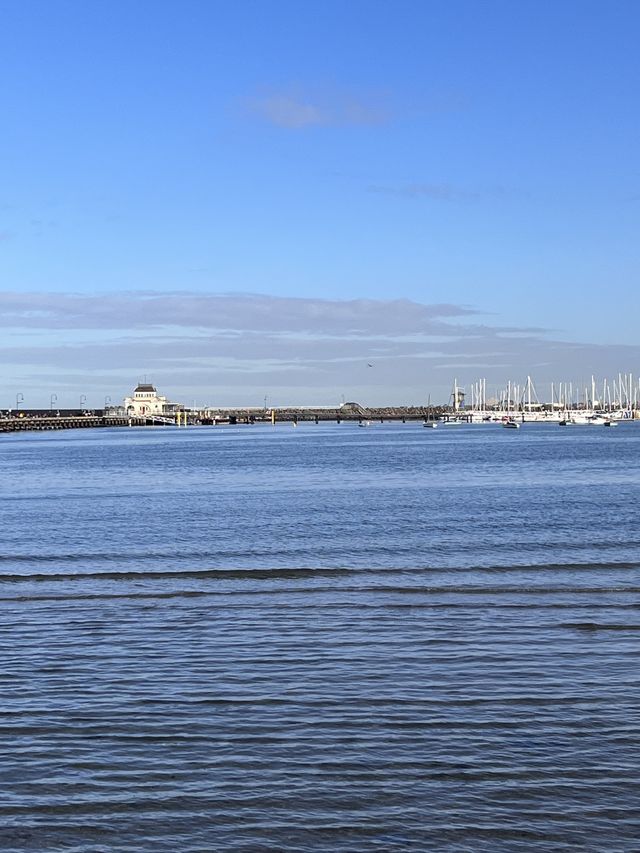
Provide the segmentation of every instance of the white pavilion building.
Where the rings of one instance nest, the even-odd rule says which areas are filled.
[[[124,398],[123,404],[126,414],[136,417],[138,416],[159,415],[174,411],[176,405],[169,402],[165,396],[159,395],[156,388],[152,384],[144,383],[140,383],[134,390],[132,396]]]

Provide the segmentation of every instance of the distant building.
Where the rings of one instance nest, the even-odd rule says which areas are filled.
[[[123,404],[126,414],[135,417],[153,415],[160,415],[170,413],[181,407],[169,402],[165,396],[159,395],[156,388],[152,384],[140,383],[134,390],[133,395],[124,399]]]

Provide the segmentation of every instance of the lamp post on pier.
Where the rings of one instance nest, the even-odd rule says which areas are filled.
[[[54,403],[57,402],[57,396],[54,392],[50,397],[50,409],[51,413],[53,411]]]
[[[22,393],[18,392],[16,395],[16,410],[20,408],[19,407],[20,403],[24,402],[24,396]]]
[[[82,394],[81,396],[80,394],[80,407],[81,411],[84,411],[84,406],[86,402],[86,395]]]

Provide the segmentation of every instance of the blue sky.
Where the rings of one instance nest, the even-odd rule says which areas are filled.
[[[640,194],[639,4],[592,2],[38,2],[1,0],[0,275],[5,302],[0,405],[7,405],[20,389],[34,406],[56,391],[71,401],[80,393],[118,396],[145,372],[167,391],[235,403],[268,391],[284,402],[326,402],[342,393],[374,402],[411,400],[431,389],[443,395],[455,372],[481,366],[492,382],[534,371],[569,379],[569,370],[640,370],[637,342]],[[362,375],[358,359],[374,357],[381,339],[407,334],[391,324],[349,361],[350,339],[359,334],[357,301],[353,328],[315,328],[309,317],[331,305],[338,319],[349,300],[374,300],[381,317],[399,299],[419,306],[455,305],[463,313],[447,315],[447,340],[458,341],[456,352],[439,351],[433,328],[413,329],[424,345],[409,379],[404,354],[385,353],[374,376]],[[231,334],[236,348],[251,330],[252,293],[272,299],[272,317],[287,298],[302,300],[288,330],[278,329],[268,364],[263,350],[235,365],[200,350],[203,337],[213,354]],[[181,294],[190,320],[174,326],[150,312],[148,324],[127,325],[127,314],[138,312],[141,294]],[[217,303],[198,298],[243,293],[225,327],[198,318],[190,308]],[[513,344],[492,361],[501,327],[512,337],[534,335],[539,355]],[[318,367],[303,347],[277,360],[292,341],[311,336],[317,343]],[[87,312],[69,313],[68,293],[85,295]],[[567,353],[583,346],[576,366]],[[76,348],[76,368],[64,367]]]

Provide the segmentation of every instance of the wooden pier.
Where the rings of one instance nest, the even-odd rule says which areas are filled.
[[[311,423],[331,422],[335,423],[368,421],[381,423],[393,421],[398,422],[422,421],[442,415],[444,410],[440,408],[412,407],[356,408],[338,407],[334,409],[295,408],[262,410],[256,409],[185,410],[162,416],[130,417],[123,415],[106,414],[102,411],[88,412],[68,410],[58,413],[53,413],[40,410],[0,413],[0,433],[98,428],[161,426],[202,426],[242,424]]]
[[[59,416],[53,415],[34,415],[27,412],[9,416],[0,417],[0,433],[27,431],[42,431],[123,426],[145,426],[147,423],[146,419],[121,417],[117,418],[94,414],[67,414]]]

